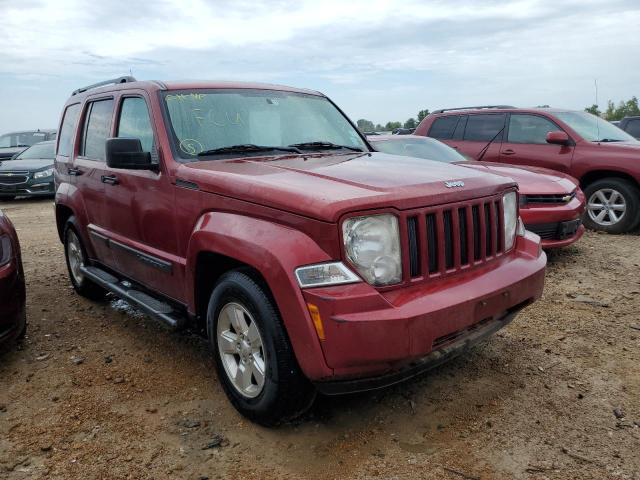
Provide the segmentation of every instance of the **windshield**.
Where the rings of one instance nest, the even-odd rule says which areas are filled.
[[[49,159],[53,160],[55,157],[55,143],[43,142],[32,146],[25,150],[16,157],[16,160],[37,159]]]
[[[25,146],[30,146],[40,141],[46,140],[46,133],[40,132],[17,132],[0,136],[0,148],[5,148]]]
[[[251,145],[281,147],[311,142],[323,142],[364,150],[369,150],[356,130],[334,105],[324,97],[283,91],[261,90],[199,90],[167,92],[164,97],[172,129],[175,150],[183,159],[197,158],[199,153],[222,148],[240,145]],[[226,153],[231,156],[259,154],[254,150],[246,149],[241,152]]]
[[[587,141],[629,141],[636,142],[634,138],[619,128],[605,120],[587,112],[571,111],[554,113],[557,117],[568,125]]]
[[[466,158],[452,148],[437,140],[421,137],[416,137],[403,136],[393,139],[376,141],[375,138],[371,139],[375,149],[385,153],[415,157],[448,163],[466,161]]]

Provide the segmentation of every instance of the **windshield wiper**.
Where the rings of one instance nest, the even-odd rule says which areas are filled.
[[[287,147],[273,146],[266,146],[251,144],[238,144],[240,145],[235,145],[206,150],[198,153],[198,156],[203,156],[232,153],[247,153],[269,151],[281,151],[293,153],[301,153],[300,150],[291,146]]]
[[[292,144],[288,147],[294,147],[299,149],[308,150],[313,150],[336,149],[347,149],[353,151],[361,152],[364,151],[360,148],[346,145],[340,145],[329,142],[319,141],[313,141],[311,142],[307,142]]]

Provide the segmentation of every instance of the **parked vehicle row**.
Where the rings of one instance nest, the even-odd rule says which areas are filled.
[[[587,168],[591,143],[604,147],[616,139],[604,126],[595,143],[588,139],[590,118],[558,111],[556,123],[544,113],[521,112],[511,108],[447,110],[426,117],[414,134],[365,137],[334,103],[319,92],[264,84],[209,82],[140,82],[124,76],[75,90],[64,106],[55,145],[55,217],[71,283],[78,294],[97,301],[111,292],[173,329],[191,326],[204,332],[210,342],[220,383],[237,411],[260,424],[273,425],[306,411],[318,392],[334,395],[380,388],[406,380],[460,354],[508,324],[542,294],[546,259],[542,246],[557,247],[577,241],[585,230],[580,222],[585,200],[580,187],[586,187],[593,226],[608,219],[613,231],[622,230],[636,211],[633,194],[614,184],[618,197],[605,192],[613,180],[635,189],[630,178],[597,175]],[[11,290],[16,308],[7,316],[12,338],[24,332],[24,282],[17,239],[6,218],[0,216],[0,260],[0,296]],[[50,168],[44,164],[32,165],[28,180]],[[638,147],[626,138],[620,156]],[[27,150],[12,162],[24,162],[34,153]],[[53,148],[54,143],[44,141],[31,149]],[[537,167],[528,162],[545,157]]]
[[[640,143],[628,134],[612,124],[586,112],[546,108],[526,109],[503,106],[488,106],[437,110],[423,119],[415,131],[416,135],[434,137],[472,158],[478,158],[482,152],[484,161],[548,168],[567,174],[578,180],[587,200],[587,214],[584,218],[585,226],[613,233],[621,233],[633,230],[640,224]]]
[[[39,142],[50,140],[55,140],[56,136],[56,130],[36,130],[34,131],[25,131],[13,132],[1,135],[0,136],[0,161],[3,160],[10,159],[21,152],[25,149]]]

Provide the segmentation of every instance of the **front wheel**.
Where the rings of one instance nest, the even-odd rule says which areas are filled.
[[[625,233],[634,229],[640,221],[640,192],[636,186],[627,180],[616,178],[606,178],[592,183],[585,188],[585,194],[587,201],[584,223],[589,228],[615,234]]]
[[[207,313],[207,331],[214,353],[216,369],[227,396],[238,411],[251,420],[266,426],[273,426],[302,414],[312,403],[315,396],[315,389],[301,372],[279,315],[265,286],[246,271],[238,270],[223,275],[212,292]]]

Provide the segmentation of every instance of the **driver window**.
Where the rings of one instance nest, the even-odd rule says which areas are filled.
[[[540,116],[532,115],[512,114],[509,121],[508,142],[513,143],[542,144],[547,144],[546,138],[548,132],[561,130],[555,124]]]
[[[146,103],[144,99],[139,97],[128,97],[123,100],[118,123],[118,128],[117,137],[136,138],[140,139],[143,151],[148,152],[152,152],[154,143],[153,131]]]

